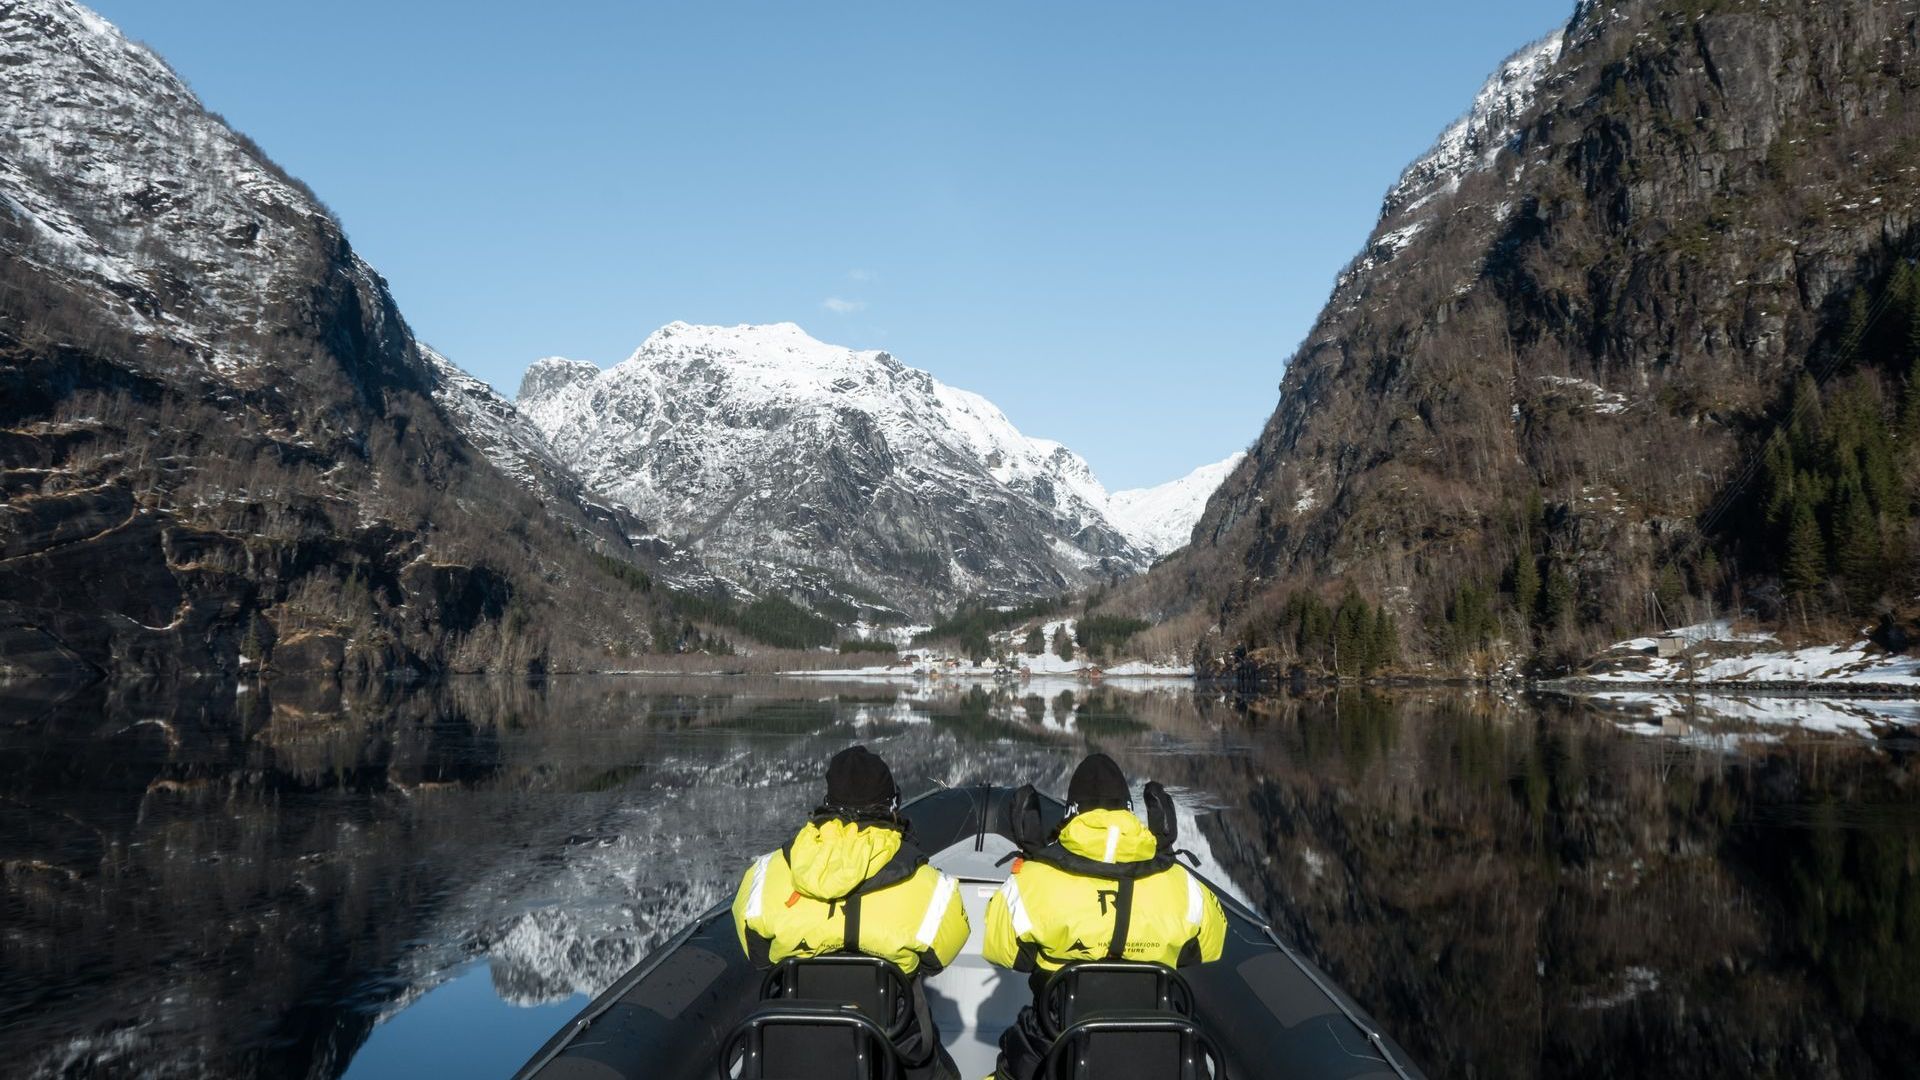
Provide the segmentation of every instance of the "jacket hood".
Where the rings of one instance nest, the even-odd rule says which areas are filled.
[[[889,864],[902,846],[902,833],[897,829],[832,819],[807,824],[797,835],[787,850],[787,857],[796,889],[804,895],[817,900],[833,900],[846,896]]]
[[[1078,814],[1062,826],[1059,836],[1060,845],[1073,854],[1104,863],[1130,863],[1151,860],[1157,852],[1157,839],[1142,821],[1130,811],[1119,809],[1097,809]]]

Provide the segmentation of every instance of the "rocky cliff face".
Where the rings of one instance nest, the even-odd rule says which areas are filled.
[[[786,574],[842,581],[923,614],[967,595],[1030,597],[1101,583],[1143,569],[1149,553],[1107,518],[1108,495],[1084,460],[1058,443],[1023,436],[991,402],[943,383],[883,352],[846,349],[817,342],[792,324],[722,328],[674,323],[651,335],[629,360],[606,371],[568,360],[541,360],[525,376],[518,404],[564,462],[591,488],[678,536],[735,580],[782,586]]]
[[[1824,369],[1855,288],[1871,287],[1912,250],[1917,159],[1911,103],[1920,45],[1911,11],[1884,0],[1784,4],[1747,0],[1695,0],[1686,4],[1589,0],[1564,28],[1505,64],[1467,116],[1393,188],[1375,232],[1286,370],[1279,406],[1249,455],[1212,500],[1191,548],[1139,593],[1163,613],[1189,604],[1243,626],[1260,621],[1288,588],[1343,581],[1393,606],[1416,649],[1454,616],[1464,587],[1500,591],[1517,559],[1533,560],[1559,605],[1562,634],[1603,635],[1655,623],[1660,568],[1699,553],[1696,525],[1712,501],[1737,486],[1798,373]],[[1709,568],[1687,562],[1692,588],[1710,592]]]
[[[351,250],[338,224],[312,194],[204,108],[160,59],[69,0],[11,0],[0,12],[0,314],[0,673],[229,671],[258,663],[285,670],[499,667],[594,655],[614,639],[644,639],[645,605],[591,553],[627,560],[627,516],[588,504],[516,417],[485,402],[462,374],[413,340],[382,280]],[[547,620],[560,587],[588,612]]]

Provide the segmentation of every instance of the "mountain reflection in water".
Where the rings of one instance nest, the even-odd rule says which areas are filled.
[[[1234,699],[1166,687],[1139,691],[1058,685],[937,691],[752,679],[559,679],[540,689],[474,681],[414,692],[292,685],[102,686],[63,697],[39,685],[0,687],[0,1047],[0,1075],[339,1077],[377,1024],[445,983],[434,1023],[394,1024],[365,1063],[433,1060],[433,1046],[389,1046],[405,1039],[454,1039],[483,962],[493,1007],[563,1004],[600,989],[695,914],[728,895],[746,859],[781,842],[816,801],[824,757],[856,739],[883,751],[909,795],[938,783],[1033,781],[1055,792],[1090,743],[1183,792],[1212,856],[1205,870],[1251,899],[1389,1028],[1432,1075],[1776,1074],[1818,1076],[1908,1075],[1920,1027],[1920,790],[1910,743],[1891,738],[1673,739],[1632,732],[1581,704],[1457,693]],[[527,1024],[492,1070],[507,1075],[550,1028]]]

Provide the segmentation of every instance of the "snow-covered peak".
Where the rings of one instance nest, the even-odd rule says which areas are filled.
[[[70,0],[17,0],[0,4],[0,70],[6,73],[0,100],[0,221],[11,220],[9,253],[58,280],[95,293],[103,312],[135,332],[167,337],[194,350],[217,367],[248,364],[260,342],[279,330],[275,305],[304,296],[312,277],[302,260],[316,249],[331,256],[336,235],[324,207],[274,165],[251,142],[205,111],[190,89],[164,62],[90,10]],[[348,269],[370,292],[377,292],[377,278],[355,259]]]
[[[1493,165],[1500,151],[1510,145],[1520,131],[1520,121],[1533,104],[1541,82],[1562,54],[1566,35],[1561,29],[1520,50],[1503,62],[1478,94],[1469,112],[1451,126],[1428,152],[1410,165],[1385,199],[1382,221],[1420,207],[1440,193],[1454,191],[1466,175]]]
[[[1110,497],[1108,515],[1111,521],[1139,545],[1161,556],[1186,545],[1211,496],[1247,455],[1243,452],[1237,452],[1222,461],[1200,467],[1184,477],[1153,487],[1116,492]]]
[[[910,439],[932,439],[979,462],[1000,484],[1030,485],[1039,480],[1065,491],[1097,514],[1108,496],[1085,460],[1054,441],[1027,437],[996,406],[980,395],[946,385],[925,371],[907,367],[886,351],[856,349],[820,342],[792,322],[722,327],[673,322],[652,333],[626,361],[603,372],[576,361],[545,360],[529,368],[519,400],[544,431],[562,430],[586,399],[609,394],[613,400],[653,400],[671,412],[686,400],[726,401],[749,413],[783,418],[798,409],[860,412]]]
[[[1057,442],[1027,437],[987,398],[943,383],[879,350],[858,350],[820,342],[792,323],[719,327],[675,322],[653,332],[627,360],[602,372],[567,361],[544,361],[528,373],[519,405],[561,458],[592,487],[725,562],[816,566],[854,583],[881,586],[903,574],[947,592],[1047,593],[1141,567],[1147,554],[1106,519],[1107,493],[1084,460]]]
[[[525,372],[517,394],[518,401],[524,403],[546,397],[570,387],[597,377],[602,370],[593,363],[555,356],[536,360]]]
[[[624,376],[636,371],[689,373],[690,378],[724,378],[740,393],[762,393],[774,396],[798,395],[811,400],[848,392],[856,386],[890,385],[901,375],[911,376],[910,382],[923,384],[931,381],[925,372],[907,370],[884,351],[852,349],[820,342],[794,323],[748,324],[724,327],[673,322],[649,335],[633,355],[612,370]]]

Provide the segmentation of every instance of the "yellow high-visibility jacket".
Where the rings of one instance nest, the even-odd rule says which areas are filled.
[[[938,972],[958,954],[971,931],[955,880],[928,865],[923,854],[904,842],[899,828],[832,819],[808,823],[788,846],[757,858],[744,874],[731,909],[742,948],[754,963],[765,967],[791,956],[811,957],[845,950],[886,958],[907,974]],[[858,941],[848,941],[850,913]]]
[[[1075,961],[1113,958],[1170,965],[1218,960],[1225,944],[1226,922],[1220,903],[1207,886],[1177,862],[1158,872],[1131,879],[1131,902],[1121,949],[1112,950],[1117,918],[1123,905],[1127,882],[1073,873],[1034,859],[1021,859],[988,904],[983,955],[989,962],[1016,970],[1050,972]],[[1116,867],[1153,860],[1158,841],[1142,821],[1127,810],[1106,809],[1083,812],[1063,824],[1059,844],[1072,854]]]

